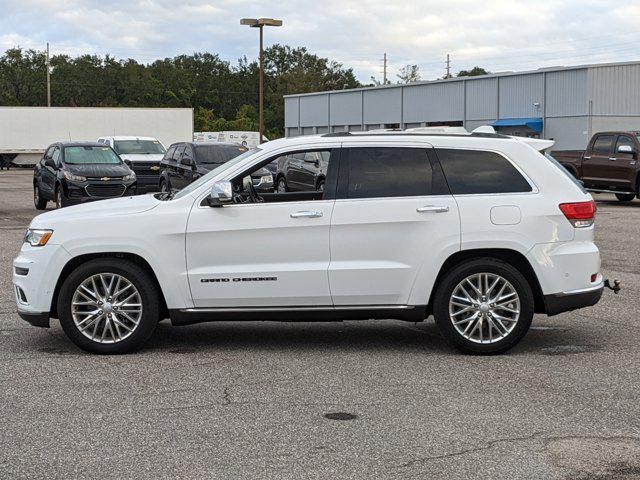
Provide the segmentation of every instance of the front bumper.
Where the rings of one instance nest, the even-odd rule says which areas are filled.
[[[598,303],[603,293],[604,287],[604,281],[598,285],[590,288],[579,290],[547,295],[544,296],[544,300],[546,309],[546,315],[551,316],[586,307],[592,306]]]
[[[154,192],[159,191],[159,185],[161,177],[159,173],[157,174],[137,174],[137,182],[136,193],[143,193]]]
[[[13,273],[12,280],[18,313],[23,319],[35,326],[48,327],[50,314],[52,307],[52,300],[57,281],[63,268],[71,258],[67,251],[61,245],[49,244],[43,247],[32,247],[28,244],[24,243],[20,252],[13,262]]]
[[[95,182],[91,181],[87,182],[79,183],[66,182],[65,189],[65,203],[69,205],[74,204],[79,204],[92,201],[129,196],[134,195],[137,191],[137,182],[133,181],[125,183],[116,181],[102,182]]]
[[[40,313],[29,313],[18,311],[18,315],[24,320],[33,326],[45,328],[50,328],[50,315],[48,312]]]

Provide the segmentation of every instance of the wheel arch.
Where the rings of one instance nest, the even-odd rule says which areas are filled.
[[[168,317],[168,310],[163,290],[153,269],[146,259],[141,256],[134,253],[126,252],[101,252],[95,253],[81,254],[70,259],[65,265],[61,271],[54,290],[51,302],[50,312],[52,317],[57,318],[58,315],[57,308],[58,299],[63,282],[71,272],[81,265],[91,260],[108,258],[121,259],[126,259],[140,267],[147,272],[157,288],[160,301],[160,319]]]
[[[474,249],[458,251],[448,257],[442,265],[437,276],[432,288],[428,304],[428,309],[431,313],[433,303],[434,295],[444,275],[453,268],[467,261],[478,258],[493,258],[504,261],[518,269],[523,275],[531,287],[534,299],[534,309],[535,313],[545,313],[546,310],[541,286],[533,268],[530,263],[523,254],[515,250],[503,248],[489,248],[485,249]]]

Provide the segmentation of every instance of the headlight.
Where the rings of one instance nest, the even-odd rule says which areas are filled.
[[[134,172],[131,172],[130,174],[123,177],[122,178],[123,181],[131,181],[136,179],[136,176]]]
[[[46,245],[48,241],[51,237],[53,233],[53,230],[45,229],[27,229],[24,239],[24,243],[25,242],[29,243],[32,247],[37,247]]]
[[[273,183],[273,179],[272,175],[263,175],[265,176],[261,176],[260,179],[259,184],[262,184]]]
[[[73,174],[69,172],[65,171],[63,174],[65,179],[69,180],[70,181],[81,182],[85,182],[86,181],[86,177]]]

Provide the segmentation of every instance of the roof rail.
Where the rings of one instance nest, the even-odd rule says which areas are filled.
[[[335,132],[331,133],[327,133],[320,136],[324,137],[336,137],[349,136],[352,134],[349,132]]]
[[[485,138],[508,139],[512,137],[506,135],[495,133],[474,132],[465,134],[457,133],[428,133],[414,132],[397,131],[393,132],[354,132],[358,135],[354,135],[350,132],[338,132],[322,134],[321,137],[340,137],[359,136],[357,137],[366,136],[393,136],[402,135],[420,137],[468,137]]]

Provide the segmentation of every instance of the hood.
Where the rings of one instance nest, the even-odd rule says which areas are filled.
[[[155,161],[159,162],[164,156],[164,154],[118,154],[122,160],[128,160],[132,162],[151,162]]]
[[[141,213],[155,208],[161,201],[155,198],[153,194],[135,196],[103,200],[63,208],[50,211],[37,216],[32,220],[30,228],[51,228],[55,229],[56,224],[63,222],[75,222],[85,219],[91,219],[111,217]]]
[[[131,174],[131,170],[126,164],[122,163],[123,164],[65,164],[65,169],[71,173],[87,177],[120,177]]]

